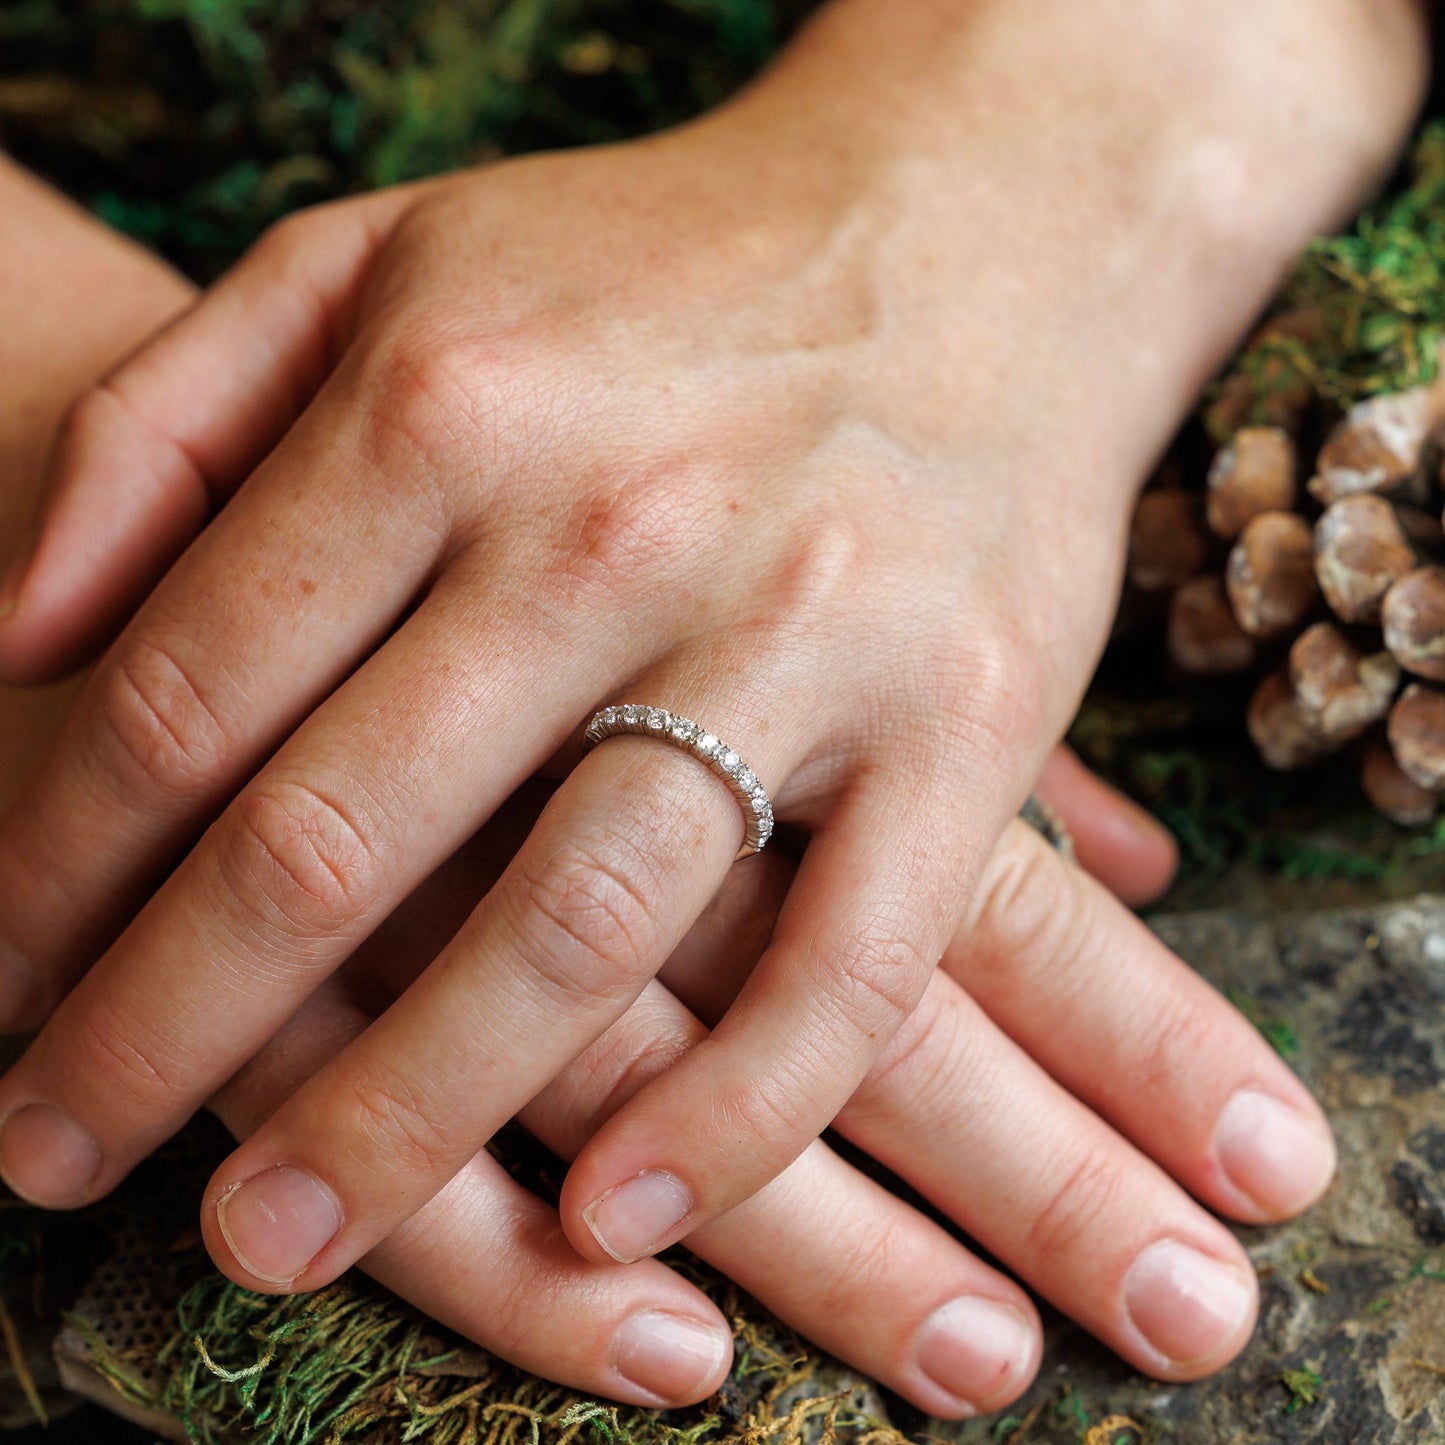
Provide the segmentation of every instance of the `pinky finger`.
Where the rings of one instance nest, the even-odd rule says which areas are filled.
[[[1150,814],[1088,769],[1071,749],[1061,743],[1047,759],[1036,782],[1036,795],[1060,816],[1069,832],[1079,864],[1127,905],[1138,907],[1154,902],[1169,888],[1179,863],[1178,848],[1171,834]]]
[[[360,1262],[366,1272],[434,1319],[514,1365],[579,1390],[643,1407],[673,1407],[700,1401],[721,1386],[731,1362],[731,1332],[721,1313],[698,1289],[652,1259],[623,1269],[588,1264],[567,1243],[555,1211],[511,1179],[487,1153],[479,1152],[443,1189]],[[211,1107],[239,1139],[251,1133],[298,1084],[365,1028],[371,1016],[346,999],[340,982],[325,984],[254,1059],[211,1102]]]

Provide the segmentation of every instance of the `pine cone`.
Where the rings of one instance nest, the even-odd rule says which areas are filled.
[[[1172,469],[1167,487],[1145,491],[1131,539],[1129,574],[1136,587],[1168,597],[1167,643],[1170,662],[1185,674],[1264,673],[1248,709],[1247,728],[1268,764],[1282,769],[1307,766],[1349,745],[1358,751],[1366,795],[1381,812],[1404,825],[1419,826],[1434,817],[1445,794],[1445,540],[1441,459],[1445,430],[1445,383],[1359,401],[1310,449],[1300,439],[1309,421],[1293,394],[1275,412],[1296,434],[1276,425],[1241,427],[1217,450],[1205,475],[1183,479]]]

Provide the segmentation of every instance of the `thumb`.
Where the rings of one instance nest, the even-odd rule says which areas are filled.
[[[273,227],[225,278],[75,401],[62,421],[48,469],[42,519],[17,551],[0,588],[0,682],[35,683],[59,677],[90,659],[116,634],[161,576],[292,424],[328,375],[369,260],[416,194],[398,190],[299,214]]]

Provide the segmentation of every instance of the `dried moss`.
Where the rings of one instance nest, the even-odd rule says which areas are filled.
[[[43,1351],[62,1316],[74,1335],[64,1349],[129,1406],[175,1418],[193,1445],[340,1445],[356,1441],[413,1441],[441,1445],[905,1445],[904,1437],[882,1421],[873,1389],[839,1368],[716,1273],[679,1250],[671,1262],[713,1298],[733,1325],[736,1347],[733,1373],[716,1396],[692,1410],[660,1411],[620,1406],[547,1382],[507,1364],[436,1324],[357,1270],[316,1292],[291,1296],[258,1295],[226,1280],[212,1267],[195,1227],[194,1208],[205,1180],[231,1147],[216,1122],[202,1118],[138,1169],[111,1200],[73,1214],[49,1214],[9,1198],[0,1205],[0,1309],[30,1299],[42,1274],[43,1238],[61,1253],[85,1238],[87,1259],[103,1259],[104,1286],[83,1288],[72,1275],[64,1311],[53,1305],[29,1349]],[[519,1131],[510,1130],[496,1146],[516,1175],[545,1194],[557,1163]],[[139,1277],[154,1291],[131,1302],[126,1320],[113,1315],[114,1281]],[[157,1328],[136,1329],[137,1310]]]

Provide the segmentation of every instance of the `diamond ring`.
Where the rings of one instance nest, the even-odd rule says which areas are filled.
[[[746,837],[736,857],[740,858],[761,850],[772,834],[774,821],[772,805],[762,784],[735,751],[697,723],[662,709],[632,704],[607,707],[592,715],[584,737],[584,753],[609,736],[628,734],[651,737],[679,747],[702,762],[728,785],[742,808]]]

